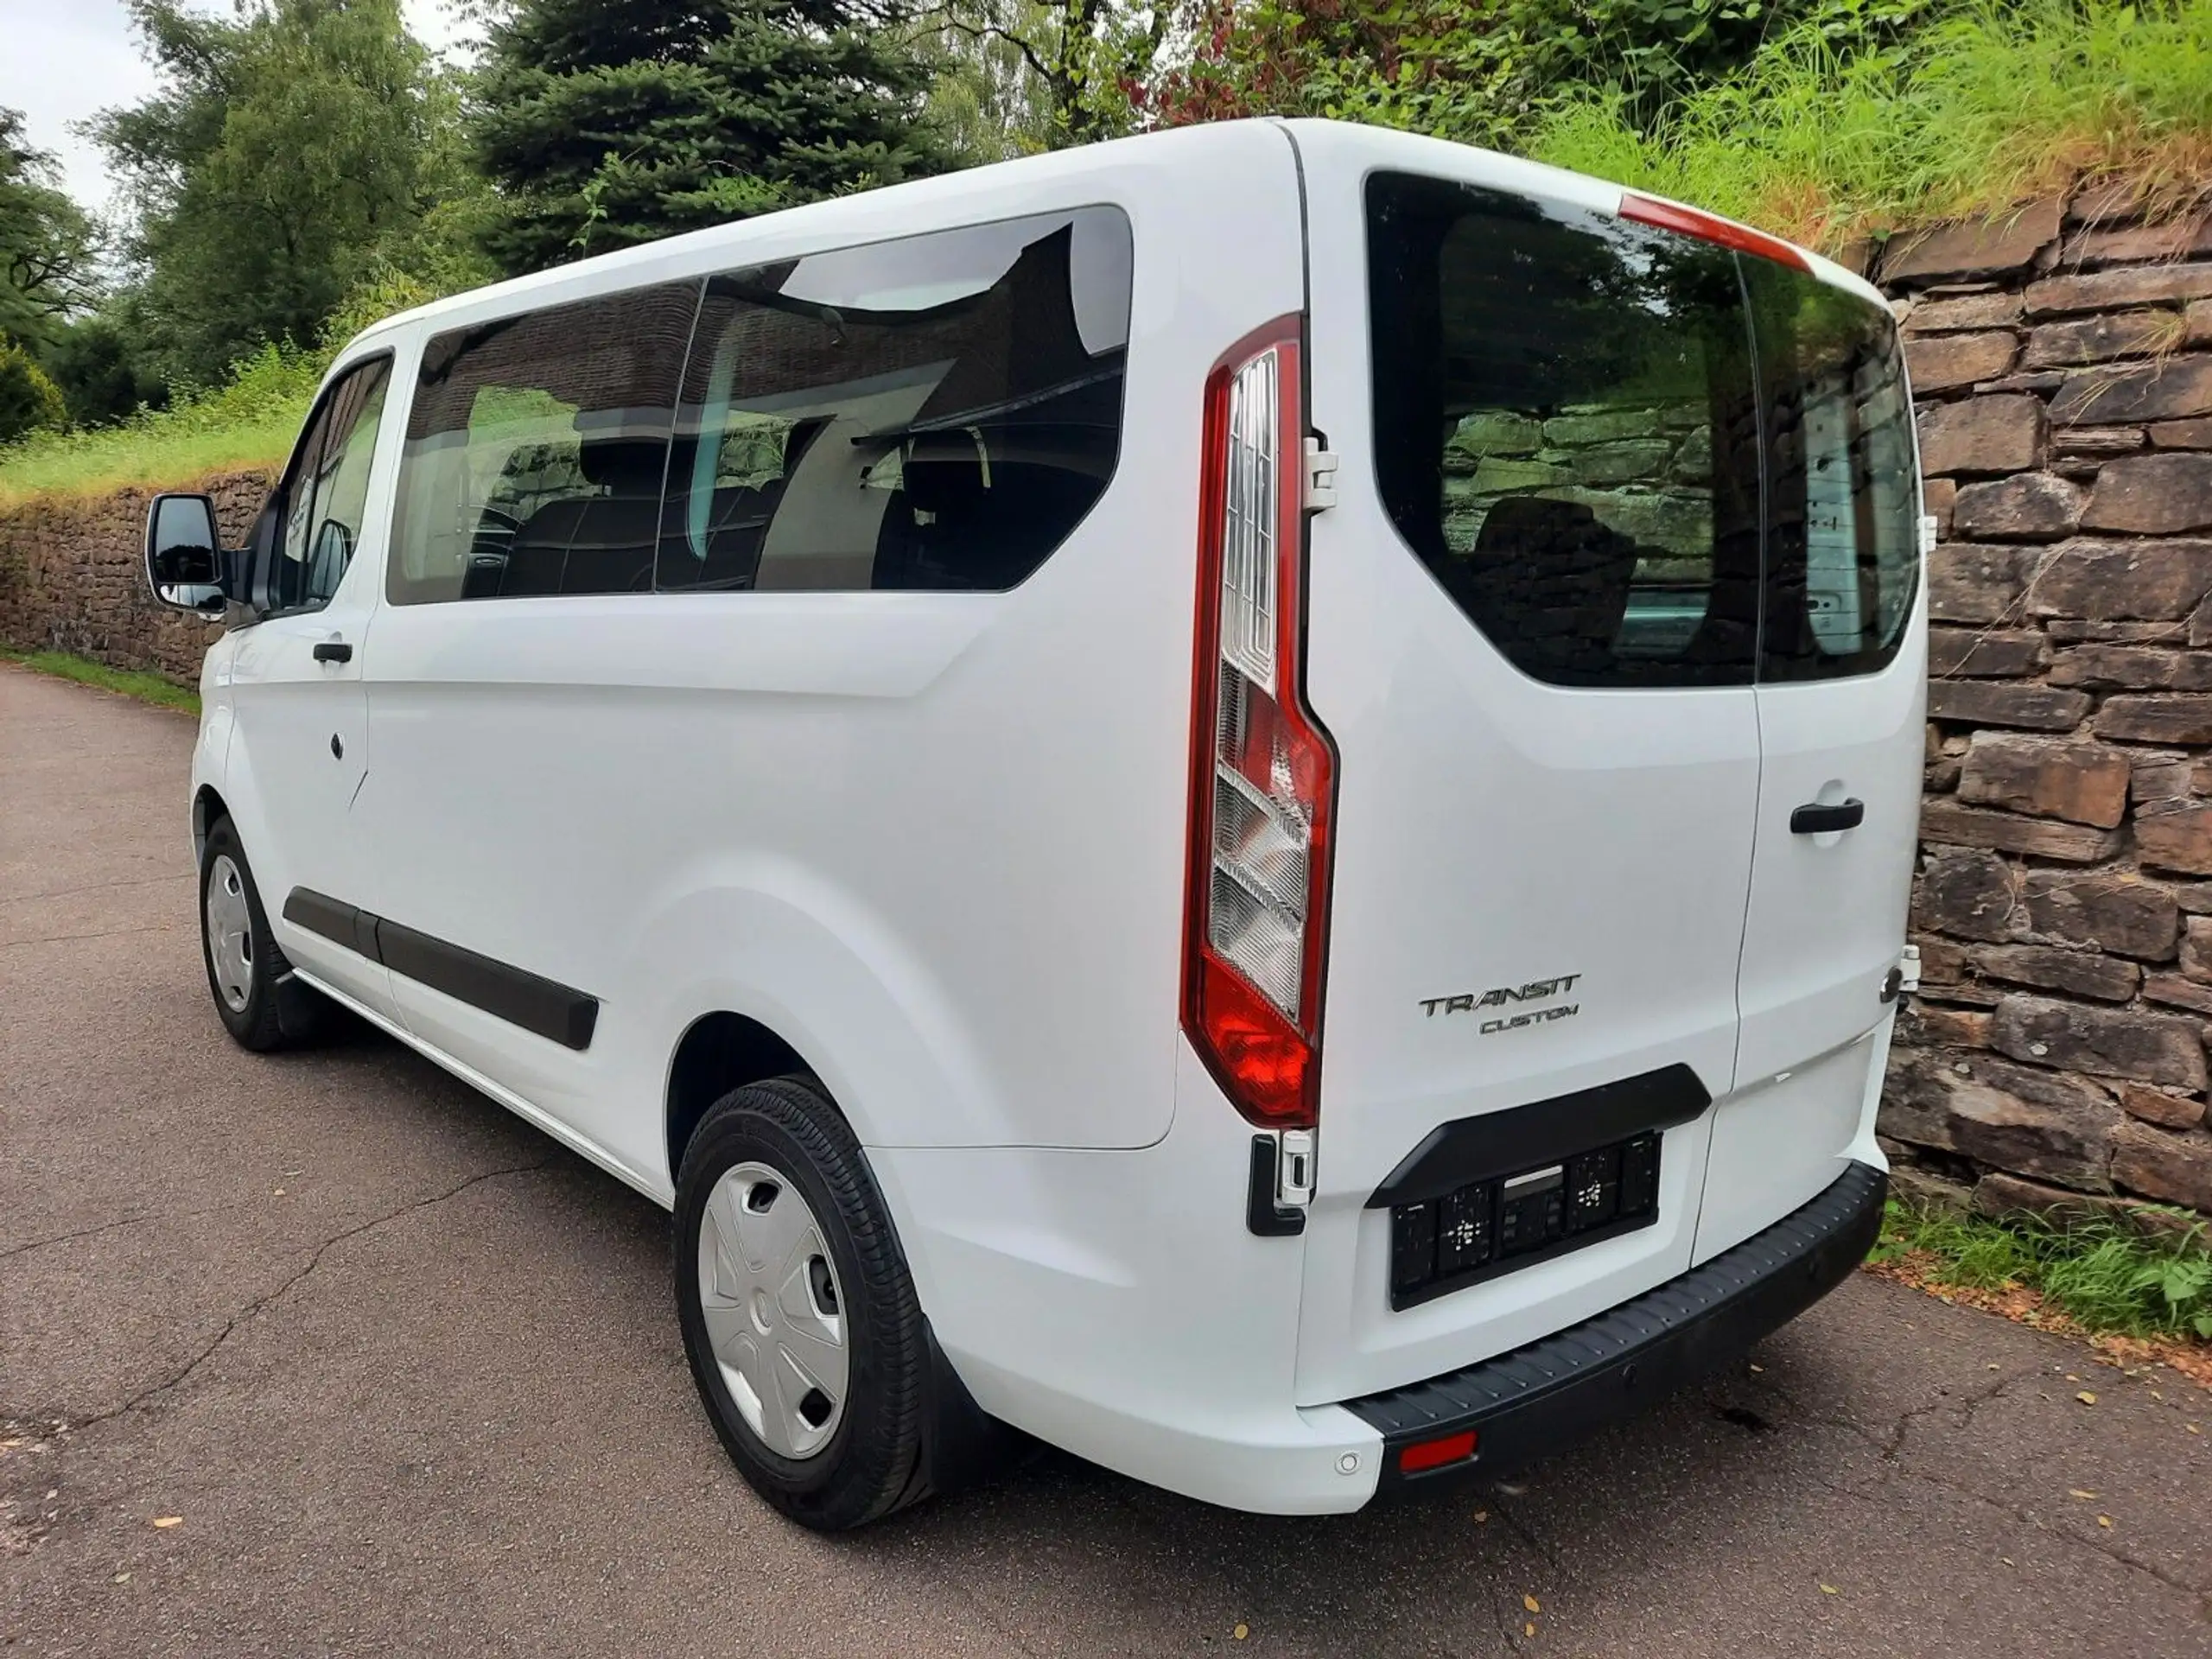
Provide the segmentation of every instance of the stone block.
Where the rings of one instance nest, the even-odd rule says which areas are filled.
[[[2005,328],[2020,321],[2024,311],[2024,296],[2001,290],[1950,298],[1924,299],[1910,306],[1901,327],[1906,336]]]
[[[2189,420],[2160,423],[2147,428],[2147,435],[2153,447],[2161,449],[2197,450],[2212,448],[2212,418],[2201,417]]]
[[[1985,1010],[1954,1007],[1916,1001],[1899,1021],[1899,1039],[1923,1044],[1984,1049],[1988,1046],[1991,1015]]]
[[[2041,664],[2045,636],[2034,630],[1999,630],[1936,627],[1929,632],[1929,671],[1931,677],[2015,677],[2034,673]]]
[[[1953,480],[1929,478],[1923,480],[1923,510],[1936,520],[1936,533],[1939,537],[1947,537],[1949,532],[1951,513],[1955,504],[1957,489],[1956,484]]]
[[[2086,510],[2079,515],[2084,528],[2165,536],[2212,526],[2212,454],[2176,451],[2113,460],[2101,469]],[[1967,494],[1984,486],[1974,486],[1961,493],[1960,509],[1963,513]]]
[[[2173,302],[2212,296],[2212,264],[2152,266],[2050,276],[2031,283],[2025,292],[2025,311],[2030,318]]]
[[[2132,1117],[2170,1129],[2186,1130],[2198,1127],[2204,1121],[2206,1111],[2204,1102],[2191,1096],[2172,1093],[2145,1084],[2123,1082],[2115,1085],[2114,1091],[2120,1108]]]
[[[1922,841],[1933,844],[1987,849],[2082,864],[2100,863],[2115,855],[2123,843],[2121,833],[1961,805],[1942,798],[1923,801],[1921,817]]]
[[[1997,1051],[2021,1063],[2201,1090],[2206,1083],[2206,1058],[2199,1022],[2173,1015],[2089,1007],[2044,998],[2017,995],[2004,997],[1995,1007],[1991,1042]],[[1990,1161],[2023,1168],[1999,1157]]]
[[[1913,912],[1916,925],[1965,938],[1987,942],[2003,941],[2014,936],[2015,876],[2007,861],[1990,852],[1968,851],[1938,855],[1927,858],[1916,888]],[[1955,980],[1960,976],[1955,970],[1947,976]]]
[[[1958,788],[1959,800],[1968,804],[1990,806],[2109,829],[2117,827],[2126,813],[2131,769],[2127,755],[2101,744],[2050,741],[1983,733],[1977,734],[1962,766]]]
[[[1924,990],[1936,991],[1947,985],[1958,982],[1965,973],[1966,947],[1950,941],[1934,938],[1915,938],[1922,950],[1922,974]]]
[[[2143,995],[2146,1001],[2166,1007],[2185,1009],[2201,1015],[2212,1016],[2212,987],[2169,972],[2146,975],[2143,987]]]
[[[2212,221],[2200,215],[2115,229],[2092,229],[2068,238],[2060,251],[2061,268],[2088,270],[2116,265],[2138,265],[2205,257],[2212,252]]]
[[[1673,454],[1673,446],[1665,440],[1645,437],[1597,443],[1573,453],[1564,464],[1576,480],[1588,486],[1605,486],[1656,479],[1665,471]]]
[[[1923,471],[1930,474],[2002,474],[2031,470],[2041,463],[2046,432],[2045,408],[2038,397],[2021,392],[1974,397],[1931,407],[1920,417],[1919,429]]]
[[[2190,624],[2184,620],[2151,623],[2094,621],[2083,619],[2069,618],[2050,620],[2045,626],[2046,637],[2057,645],[2088,642],[2180,645],[2190,643]]]
[[[2110,1168],[2113,1181],[2125,1190],[2162,1202],[2182,1205],[2202,1211],[2212,1211],[2212,1135],[2200,1131],[2178,1133],[2124,1119],[2113,1133]]]
[[[1969,953],[1969,959],[1986,978],[2117,1003],[2132,1001],[2142,983],[2142,971],[2133,962],[2094,951],[2072,950],[2035,944],[1985,945]]]
[[[2095,690],[2212,691],[2212,658],[2202,653],[2147,645],[2086,644],[2056,652],[2051,663],[2048,680],[2051,685]]]
[[[2171,310],[2149,309],[2095,315],[2047,323],[2031,332],[2023,363],[2029,369],[2077,366],[2126,357],[2150,355],[2172,349],[2183,338],[2184,327],[2181,315]]]
[[[2179,908],[2174,897],[2159,887],[2129,875],[2087,875],[2070,871],[2030,871],[2020,882],[2018,902],[2029,931],[2038,938],[2062,940],[2156,963],[2172,960],[2177,949]]]
[[[2104,541],[2084,538],[2060,544],[2033,577],[2032,592],[2027,595],[2030,613],[2043,617],[2077,617],[2104,620],[2172,620],[2188,618],[2212,588],[2212,540],[2184,539],[2158,542]]]
[[[2028,582],[2044,553],[2038,549],[1948,543],[1936,546],[1927,562],[1930,617],[1936,620],[1986,625],[2007,620],[2018,608]],[[2208,556],[2206,581],[2212,587],[2212,556]]]
[[[1543,445],[1542,423],[1533,418],[1501,411],[1471,415],[1461,419],[1447,443],[1447,448],[1459,449],[1472,456],[1521,456],[1533,454]]]
[[[2138,855],[2147,866],[2194,874],[2212,874],[2212,804],[2178,804],[2170,808],[2146,806],[2137,813],[2133,825]]]
[[[2183,345],[2189,346],[2212,345],[2212,300],[2199,300],[2190,303],[2183,313]]]
[[[2144,182],[2138,178],[2098,179],[2081,185],[2069,200],[2063,221],[2069,226],[2097,225],[2134,218],[2143,205]]]
[[[2006,374],[2012,369],[2019,349],[2018,339],[2009,332],[1992,331],[1985,333],[1908,334],[1904,341],[1907,365],[1915,394],[1924,395],[1961,389]]]
[[[1995,540],[2053,540],[2072,534],[2081,522],[2086,497],[2077,485],[2048,473],[2020,473],[2006,478],[1965,484],[1959,487],[1952,516],[1955,532],[1961,537]],[[2199,456],[2170,458],[2196,460]]]
[[[2198,983],[2212,984],[2212,917],[2192,915],[2186,918],[2179,949],[2178,965],[2184,976]]]
[[[1878,1128],[1883,1135],[1918,1146],[1954,1152],[1949,1104],[1953,1085],[1967,1080],[1950,1070],[1950,1064],[1933,1051],[1900,1046],[1893,1047],[1878,1115]]]
[[[1653,426],[1652,416],[1640,408],[1563,414],[1544,422],[1543,435],[1551,444],[1566,447],[1649,436]]]
[[[1880,280],[1885,285],[1921,286],[1948,279],[1993,276],[2025,270],[2059,235],[2063,210],[2060,201],[2051,199],[1984,219],[1967,220],[1894,238],[1885,246],[1879,263]]]
[[[2067,427],[2057,429],[2051,435],[2051,448],[2062,455],[2097,458],[2133,453],[2143,449],[2148,442],[2145,428],[2121,426],[2118,427]]]
[[[1909,1112],[1900,1120],[1910,1128],[1929,1124],[1942,1138],[1920,1141],[1965,1154],[1984,1163],[2087,1191],[2108,1191],[2110,1147],[2122,1116],[2102,1090],[2083,1080],[1978,1055],[1967,1063],[1967,1072],[1937,1068],[1912,1081],[1919,1096],[1917,1117]]]
[[[1930,719],[2037,730],[2065,731],[2073,729],[2091,708],[2089,696],[2078,691],[1986,680],[1952,680],[1934,682],[1929,688],[1928,715]]]
[[[2121,741],[2188,745],[2212,744],[2212,695],[2177,693],[2172,694],[2117,695],[2108,698],[2095,717],[2094,728],[2100,736]]]
[[[2133,365],[2082,369],[2069,372],[2052,401],[2049,418],[2059,424],[2107,424],[2189,418],[2212,413],[2212,353],[2166,358]]]

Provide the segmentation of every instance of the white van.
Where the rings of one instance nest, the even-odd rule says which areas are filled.
[[[308,1035],[331,1003],[353,1010],[674,1211],[675,1300],[700,1393],[730,1456],[772,1503],[811,1527],[852,1527],[973,1471],[1004,1425],[1177,1492],[1255,1511],[1318,1513],[1516,1465],[1735,1353],[1837,1284],[1873,1238],[1886,1182],[1873,1117],[1899,988],[1922,753],[1925,616],[1912,409],[1891,319],[1874,290],[1828,262],[1728,221],[1495,154],[1345,124],[1248,121],[1099,145],[775,213],[486,289],[380,323],[341,353],[248,549],[219,556],[204,501],[166,497],[149,522],[149,578],[175,600],[219,584],[230,626],[207,653],[192,802],[211,988],[232,1034],[257,1050]]]

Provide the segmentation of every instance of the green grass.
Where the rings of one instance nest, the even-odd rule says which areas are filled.
[[[155,673],[117,669],[70,654],[55,652],[26,652],[0,646],[0,659],[37,671],[130,697],[161,707],[180,710],[198,716],[201,707],[199,695]]]
[[[2163,1337],[2212,1340],[2212,1254],[2207,1254],[2202,1223],[2156,1241],[2107,1219],[2088,1218],[2064,1227],[2026,1216],[1997,1221],[1961,1210],[1917,1206],[1894,1198],[1888,1204],[1882,1236],[1869,1260],[1894,1262],[1916,1252],[1933,1262],[1928,1276],[1937,1282],[1992,1292],[2017,1285],[2031,1288],[2089,1332],[2134,1337]]]
[[[2000,211],[2091,175],[2126,175],[2140,178],[2155,208],[2177,210],[2212,191],[2212,0],[1965,0],[1960,10],[1912,35],[1907,46],[1867,50],[1808,29],[1775,36],[1739,77],[1692,95],[1656,132],[1641,132],[1623,118],[1618,95],[1570,93],[1541,120],[1530,150],[1537,158],[1704,206],[1834,249],[1855,237],[1948,217]]]

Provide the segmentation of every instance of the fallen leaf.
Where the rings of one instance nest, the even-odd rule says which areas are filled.
[[[182,1524],[182,1517],[179,1516],[156,1516],[151,1522],[156,1529],[168,1529]]]
[[[2088,1500],[2094,1499],[2099,1495],[2094,1491],[2079,1489],[2069,1489],[2069,1496],[2076,1499]]]
[[[2097,1404],[2097,1395],[2093,1392],[2086,1389],[2078,1392],[2075,1397],[2083,1404],[2092,1406]]]
[[[1533,1637],[1536,1632],[1536,1627],[1533,1622],[1526,1622],[1524,1625],[1524,1637]]]
[[[2108,1515],[2100,1514],[2097,1517],[2098,1525],[2102,1529],[2110,1529],[2114,1524],[2112,1517]]]
[[[1473,1512],[1472,1518],[1477,1524],[1482,1524],[1486,1523],[1488,1517],[1487,1510],[1478,1510]]]
[[[1997,1370],[2000,1369],[1999,1364],[1993,1363],[1986,1364],[1986,1369],[1991,1370]]]
[[[46,1500],[52,1500],[58,1497],[58,1489],[50,1489],[45,1494]]]
[[[1818,1587],[1822,1593],[1832,1596],[1840,1595],[1840,1591],[1836,1586],[1825,1583],[1821,1583]]]
[[[1526,1495],[1526,1486],[1512,1484],[1500,1483],[1497,1488],[1499,1492],[1509,1497],[1521,1497]]]
[[[1530,1613],[1541,1612],[1541,1606],[1537,1599],[1532,1595],[1523,1594],[1523,1604],[1525,1611]]]
[[[273,1189],[272,1196],[281,1197],[285,1195],[285,1189],[282,1187]]]
[[[2015,1565],[2012,1558],[2006,1557],[2000,1557],[2000,1562],[2008,1567],[2012,1567]]]
[[[1249,1628],[1247,1624],[1240,1623],[1234,1626],[1231,1633],[1234,1639],[1240,1641],[1246,1639],[1249,1635]]]
[[[2201,1430],[2197,1425],[2192,1423],[2184,1425],[2186,1431],[2192,1434],[2201,1434]]]
[[[111,1582],[120,1585],[128,1582],[132,1575],[127,1571],[115,1575]]]
[[[1752,1374],[1764,1374],[1764,1368],[1758,1363],[1751,1363],[1748,1368]]]

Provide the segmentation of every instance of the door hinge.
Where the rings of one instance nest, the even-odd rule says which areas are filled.
[[[1247,1207],[1248,1230],[1259,1236],[1292,1236],[1302,1233],[1313,1192],[1314,1135],[1308,1129],[1255,1134],[1252,1138]]]
[[[1904,993],[1913,993],[1920,989],[1922,968],[1921,950],[1916,944],[1908,944],[1903,949],[1898,963],[1901,977],[1899,989]]]
[[[1938,543],[1938,520],[1934,514],[1922,514],[1917,520],[1918,551],[1923,557],[1932,553]]]
[[[1305,1208],[1311,1204],[1314,1188],[1315,1136],[1312,1130],[1287,1130],[1281,1133],[1277,1166],[1276,1202],[1285,1207]]]
[[[1338,505],[1337,477],[1338,461],[1335,453],[1324,448],[1320,439],[1309,435],[1304,439],[1304,485],[1303,505],[1306,511],[1321,511]]]

